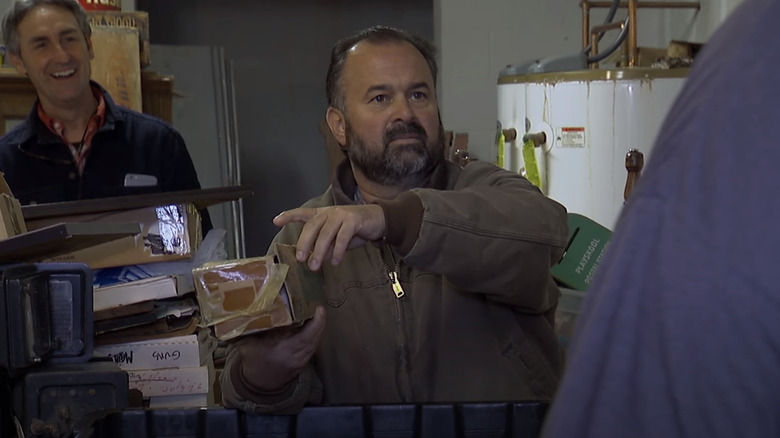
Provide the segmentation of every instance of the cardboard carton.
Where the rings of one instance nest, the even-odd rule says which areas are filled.
[[[94,269],[158,262],[187,259],[193,255],[202,237],[200,215],[192,203],[184,203],[152,207],[146,207],[134,209],[68,216],[60,216],[31,220],[27,221],[28,227],[32,230],[63,222],[96,223],[121,223],[134,222],[140,224],[142,233],[60,255],[43,261],[52,262],[81,262]]]
[[[142,229],[140,234],[103,245],[81,251],[72,250],[51,260],[62,261],[82,261],[94,269],[173,260],[189,259],[197,249],[202,237],[201,223],[198,210],[223,202],[233,201],[252,194],[251,190],[242,186],[225,187],[101,198],[22,206],[21,211],[29,229],[34,229],[57,223],[78,221],[84,224],[141,223]]]
[[[23,233],[4,239],[0,239],[0,263],[11,263],[36,262],[66,253],[75,251],[123,238],[136,235],[141,231],[138,223],[103,223],[97,224],[75,223],[61,223]]]
[[[100,11],[89,11],[87,14],[90,25],[94,32],[96,28],[122,29],[122,28],[135,31],[136,38],[138,42],[137,46],[139,66],[142,68],[149,66],[151,62],[150,35],[149,30],[149,17],[147,12],[141,11],[113,11],[104,10]]]
[[[214,327],[215,337],[225,340],[269,329],[299,324],[313,316],[316,308],[322,301],[322,294],[320,276],[295,259],[295,248],[288,245],[276,245],[274,256],[210,263],[193,270],[198,298],[205,325]]]
[[[10,188],[4,178],[2,172],[0,172],[0,239],[4,239],[10,237],[23,233],[27,231],[26,225],[22,213],[21,205],[18,200],[14,198]]]

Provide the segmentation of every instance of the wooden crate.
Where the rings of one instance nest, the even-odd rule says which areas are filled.
[[[142,112],[142,101],[140,55],[138,33],[137,29],[122,27],[92,26],[92,43],[95,56],[92,62],[92,79],[102,85],[110,94],[117,104]]]
[[[134,29],[138,31],[139,47],[140,52],[139,56],[141,68],[147,67],[151,63],[150,46],[149,21],[148,13],[143,11],[122,12],[120,11],[88,11],[87,15],[93,30],[97,27],[124,28]]]

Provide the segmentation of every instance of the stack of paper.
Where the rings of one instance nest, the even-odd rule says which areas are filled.
[[[210,389],[214,379],[214,369],[212,355],[216,342],[205,330],[197,334],[154,340],[98,346],[95,350],[96,354],[108,356],[124,370],[128,372],[130,389],[140,391],[145,399],[149,400],[149,407],[194,407],[214,404]]]

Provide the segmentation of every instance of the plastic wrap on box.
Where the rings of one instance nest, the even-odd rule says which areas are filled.
[[[293,322],[289,309],[288,300],[283,299],[284,291],[282,291],[275,299],[268,310],[263,313],[255,315],[239,316],[220,322],[214,325],[214,334],[218,339],[227,340],[243,335],[265,330],[270,328],[291,325]]]
[[[249,324],[249,319],[245,318],[270,313],[278,299],[288,268],[286,264],[274,263],[273,255],[254,258],[211,262],[193,270],[196,290],[204,325],[211,326],[230,320],[242,318]],[[217,336],[222,339],[227,339],[240,335],[243,331],[240,323],[231,331],[232,337]]]

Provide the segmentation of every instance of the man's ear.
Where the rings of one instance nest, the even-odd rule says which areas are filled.
[[[21,75],[27,76],[27,72],[20,55],[10,54],[9,55],[9,59],[11,63],[17,72]]]
[[[342,111],[331,106],[327,108],[326,117],[326,121],[333,135],[342,147],[346,146],[345,117]]]
[[[95,55],[94,54],[93,46],[92,44],[91,37],[87,37],[89,38],[86,38],[87,47],[88,47],[89,58],[90,60],[94,60]]]

